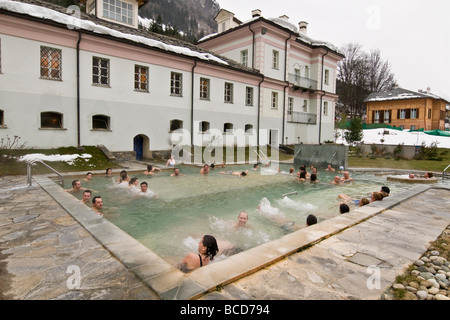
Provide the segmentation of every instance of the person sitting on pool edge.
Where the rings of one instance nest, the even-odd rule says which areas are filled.
[[[187,272],[201,267],[208,264],[215,257],[219,250],[216,239],[210,235],[204,235],[202,239],[199,241],[198,248],[198,254],[192,252],[188,254],[184,258],[181,263],[180,268],[183,272]]]

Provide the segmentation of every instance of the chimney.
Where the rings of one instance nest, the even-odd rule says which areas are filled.
[[[259,17],[260,17],[262,13],[260,9],[255,9],[251,11],[252,15],[252,18]]]
[[[281,19],[285,21],[289,21],[289,17],[287,15],[283,15],[279,17]]]
[[[427,87],[427,94],[430,94],[431,90],[430,87]]]
[[[305,36],[307,33],[307,29],[308,23],[304,21],[300,21],[298,25],[299,25],[299,29],[300,33],[304,34]]]

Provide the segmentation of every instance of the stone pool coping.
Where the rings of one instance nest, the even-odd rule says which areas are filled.
[[[315,244],[347,229],[387,210],[406,200],[430,189],[448,189],[450,188],[433,185],[416,185],[407,190],[371,204],[353,210],[349,213],[331,218],[309,227],[294,232],[277,239],[231,256],[224,260],[212,263],[189,273],[185,273],[167,262],[141,243],[107,220],[96,214],[89,208],[63,189],[47,175],[35,176],[34,180],[48,193],[79,223],[104,247],[162,299],[173,300],[181,300],[196,299],[238,279],[262,269],[292,254],[306,249]]]

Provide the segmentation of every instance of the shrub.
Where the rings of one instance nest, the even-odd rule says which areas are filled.
[[[9,162],[16,162],[19,154],[19,150],[23,150],[26,145],[26,142],[22,143],[20,141],[21,138],[19,136],[15,136],[11,139],[7,134],[6,138],[1,138],[0,141],[0,162],[4,163]]]

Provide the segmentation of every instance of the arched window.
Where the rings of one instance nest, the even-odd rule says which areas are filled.
[[[253,132],[253,125],[250,124],[246,124],[245,127],[245,133],[252,134]]]
[[[63,114],[55,112],[42,112],[41,115],[41,128],[63,129]]]
[[[205,132],[209,130],[210,128],[210,123],[206,121],[202,121],[201,123],[200,121],[199,127],[199,131],[201,132]]]
[[[231,123],[225,123],[223,128],[223,132],[226,133],[233,133],[233,124]]]
[[[110,130],[110,117],[105,115],[94,115],[92,118],[92,129],[95,130]]]
[[[178,129],[182,129],[183,127],[183,121],[181,120],[175,119],[170,121],[170,132],[176,131]]]

